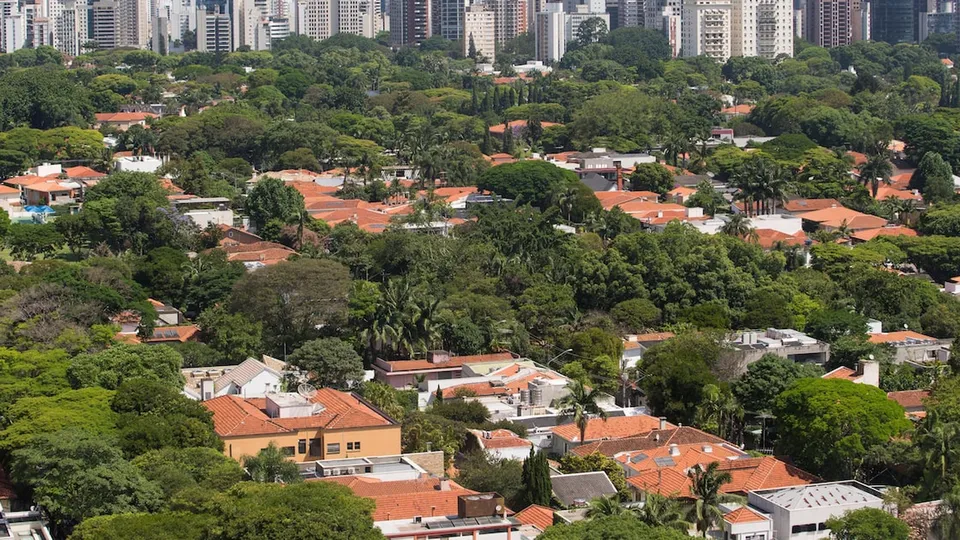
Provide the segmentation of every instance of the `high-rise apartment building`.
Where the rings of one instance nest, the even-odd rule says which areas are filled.
[[[26,45],[27,37],[27,31],[26,18],[20,11],[18,6],[13,2],[15,9],[11,9],[4,3],[4,8],[9,14],[4,16],[2,22],[2,41],[0,41],[0,50],[6,53],[11,53],[22,48]]]
[[[232,17],[233,29],[233,50],[244,45],[252,50],[269,50],[269,20],[272,7],[268,0],[234,0]]]
[[[432,34],[441,36],[447,39],[456,41],[464,38],[464,25],[465,11],[470,4],[469,0],[433,0],[432,13]]]
[[[91,35],[92,41],[96,43],[97,47],[103,49],[110,49],[118,47],[117,24],[117,15],[116,0],[95,0],[91,7]]]
[[[830,48],[846,45],[864,39],[869,39],[869,11],[870,2],[861,4],[860,0],[806,0],[803,16],[803,22],[805,26],[804,38],[813,44],[821,47]]]
[[[927,12],[919,14],[918,38],[918,42],[923,42],[932,34],[955,34],[955,23],[954,2],[944,2],[938,12]]]
[[[707,56],[721,63],[727,62],[732,53],[733,6],[731,0],[684,0],[682,16],[683,20],[682,31],[682,53],[684,57],[701,56]]]
[[[390,43],[394,46],[411,45],[418,45],[432,36],[432,0],[391,0],[389,4]]]
[[[537,13],[535,17],[536,47],[536,59],[544,62],[555,62],[561,59],[565,51],[565,14],[563,10],[563,4],[558,2],[546,3],[543,10]]]
[[[56,10],[51,10],[51,19],[53,23],[53,47],[69,56],[78,56],[81,52],[81,47],[86,37],[86,5],[73,0],[66,0],[60,3],[60,8]]]
[[[221,12],[219,6],[214,6],[209,10],[205,7],[198,8],[197,19],[197,50],[204,52],[231,52],[233,43],[231,18],[229,14]]]
[[[732,0],[731,43],[731,56],[759,56],[774,60],[779,54],[793,55],[794,30],[793,25],[793,0]]]
[[[463,33],[464,53],[465,57],[471,52],[471,48],[475,51],[478,57],[489,63],[495,62],[495,50],[496,46],[495,31],[495,15],[493,11],[481,3],[465,8],[463,20]]]
[[[372,38],[376,36],[376,23],[379,16],[379,3],[374,0],[307,0],[301,4],[298,23],[300,33],[319,40],[328,38],[338,33],[352,34]]]
[[[641,26],[645,26],[645,9],[647,2],[644,0],[619,0],[617,9],[618,27]],[[656,3],[656,0],[651,0],[650,3]]]
[[[148,4],[147,0],[94,0],[91,9],[91,36],[98,46],[105,49],[125,47],[134,48],[149,48],[150,25]]]
[[[871,0],[871,38],[877,41],[884,41],[889,43],[914,42],[916,38],[914,27],[916,15],[914,0]]]

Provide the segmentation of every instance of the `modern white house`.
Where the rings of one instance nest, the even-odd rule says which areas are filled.
[[[183,389],[183,394],[194,400],[204,401],[226,395],[236,395],[246,398],[264,397],[269,392],[280,391],[287,364],[264,354],[261,362],[251,357],[238,365],[186,368],[181,370],[186,382]]]

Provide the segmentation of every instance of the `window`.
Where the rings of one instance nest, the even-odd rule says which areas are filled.
[[[356,451],[359,451],[361,448],[361,443],[358,441],[357,441],[353,443],[355,452]]]
[[[298,447],[297,452],[300,454],[305,454],[307,449],[307,443],[306,439],[300,439],[298,442]]]
[[[340,452],[340,444],[338,443],[328,443],[326,447],[326,453],[329,454],[339,454]]]
[[[796,534],[806,532],[813,532],[817,531],[817,524],[813,523],[814,524],[797,525],[792,526],[791,534]]]
[[[309,446],[309,455],[314,456],[322,456],[322,439],[316,438],[314,439],[310,439]]]
[[[348,451],[352,451],[354,448],[353,449],[353,444],[352,442],[348,442],[347,445],[347,449]]]
[[[286,447],[281,447],[280,449],[282,454],[286,456],[294,456],[295,454],[295,448],[292,446],[288,446]]]

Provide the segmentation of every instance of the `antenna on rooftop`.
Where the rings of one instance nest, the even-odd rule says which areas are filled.
[[[298,385],[297,392],[298,394],[308,400],[311,400],[317,393],[317,389],[313,385],[306,383],[302,383]]]

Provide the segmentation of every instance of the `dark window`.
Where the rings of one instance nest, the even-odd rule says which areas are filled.
[[[309,446],[309,455],[314,456],[322,456],[322,439],[318,438],[314,439],[310,439]]]
[[[796,534],[806,532],[813,532],[817,531],[817,524],[813,523],[814,524],[794,525],[791,532],[792,534]]]
[[[295,447],[291,446],[286,446],[288,447],[281,447],[281,453],[286,456],[294,456],[295,454]]]
[[[338,443],[328,443],[326,449],[326,453],[329,454],[339,454],[340,452],[340,444]]]
[[[307,440],[305,439],[300,439],[298,442],[298,447],[297,452],[300,454],[305,454],[307,449]]]
[[[359,451],[361,448],[361,443],[358,441],[357,441],[353,443],[355,452],[356,451]]]
[[[354,450],[354,446],[352,442],[348,442],[347,445],[347,450],[350,451]]]

